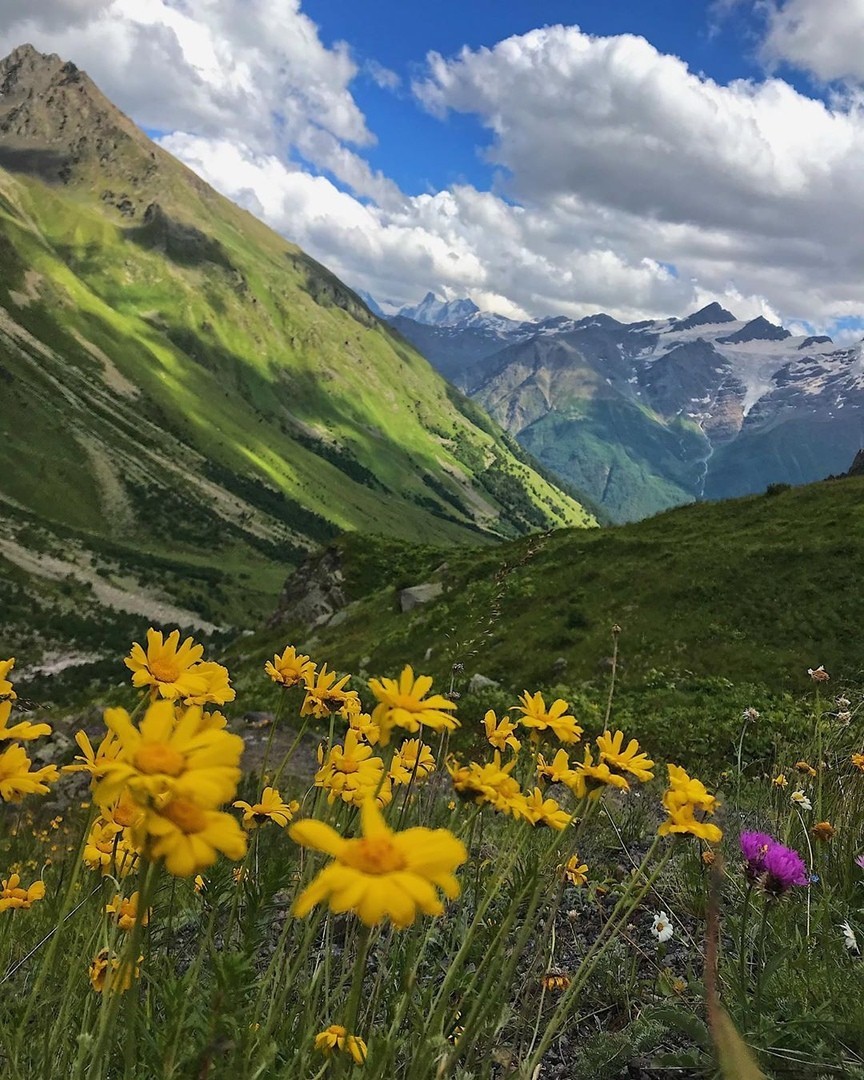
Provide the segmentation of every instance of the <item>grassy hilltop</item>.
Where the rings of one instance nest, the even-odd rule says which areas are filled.
[[[313,628],[294,616],[292,600],[332,572],[333,556],[324,554],[320,574],[310,567],[287,583],[281,624],[240,647],[251,662],[287,640],[316,650],[344,670],[392,673],[411,660],[439,678],[449,679],[452,663],[465,664],[456,686],[464,692],[472,674],[478,672],[501,683],[501,699],[524,688],[556,686],[583,694],[586,704],[604,702],[612,650],[611,626],[621,625],[617,715],[640,735],[650,733],[666,753],[686,744],[691,754],[719,754],[738,733],[740,709],[752,703],[774,711],[764,730],[791,722],[798,698],[808,690],[807,668],[821,664],[846,684],[860,684],[864,665],[855,629],[864,622],[864,601],[856,584],[864,558],[864,478],[855,477],[726,502],[682,507],[633,525],[589,531],[563,530],[480,550],[411,552],[382,540],[376,550],[365,538],[345,538],[336,545],[348,605],[331,626]],[[396,591],[424,580],[441,581],[442,596],[407,613],[401,613]]]

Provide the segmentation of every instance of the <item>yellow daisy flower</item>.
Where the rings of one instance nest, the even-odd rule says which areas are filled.
[[[683,768],[669,763],[667,767],[670,787],[666,794],[673,805],[688,803],[701,810],[713,814],[717,807],[717,798],[711,795],[700,781],[690,777]]]
[[[569,785],[575,782],[575,774],[570,765],[568,752],[560,748],[551,762],[547,763],[543,755],[538,753],[536,770],[538,779],[545,780],[551,783],[562,783]]]
[[[607,730],[595,739],[599,750],[599,761],[608,764],[610,768],[620,773],[628,772],[642,782],[646,782],[652,779],[654,774],[650,771],[654,764],[645,753],[639,753],[639,742],[635,739],[630,739],[626,749],[622,749],[624,737],[623,732],[617,730],[614,736]]]
[[[680,834],[689,834],[710,843],[718,843],[722,838],[722,830],[715,825],[695,818],[694,813],[694,808],[690,803],[672,810],[668,810],[668,818],[658,829],[659,835]]]
[[[629,783],[624,777],[610,769],[609,765],[602,761],[594,764],[591,748],[586,745],[582,762],[573,762],[573,779],[567,783],[578,799],[587,796],[592,799],[599,799],[605,786],[610,786],[622,790],[629,790]]]
[[[521,742],[514,734],[518,726],[505,716],[499,721],[494,710],[489,710],[485,714],[483,723],[487,740],[494,748],[503,752],[508,747],[518,754],[521,747]]]
[[[347,1034],[346,1027],[339,1025],[330,1025],[329,1027],[315,1036],[314,1049],[325,1056],[329,1056],[335,1051],[342,1052],[351,1057],[356,1065],[363,1065],[367,1056],[367,1045],[359,1036]]]
[[[129,831],[112,820],[97,818],[92,825],[85,844],[82,860],[89,869],[118,878],[124,878],[135,868],[139,854],[137,847],[132,840]]]
[[[519,811],[520,815],[533,825],[540,825],[547,826],[556,830],[563,830],[571,822],[571,815],[561,808],[555,799],[544,799],[543,793],[540,788],[535,787],[533,791],[527,795]]]
[[[373,757],[373,747],[360,742],[356,730],[349,728],[345,735],[344,745],[335,745],[327,752],[326,759],[320,746],[318,752],[320,767],[314,778],[314,785],[328,790],[328,803],[340,798],[345,802],[361,805],[367,794],[374,793],[381,783],[384,772],[384,763],[380,757]]]
[[[114,733],[109,730],[95,750],[86,732],[78,730],[75,735],[75,741],[82,753],[76,756],[72,764],[61,767],[61,772],[67,773],[82,772],[89,772],[93,778],[102,777],[104,770],[104,765],[115,758],[121,747]]]
[[[205,693],[209,685],[206,677],[194,671],[203,655],[203,646],[195,643],[190,636],[180,645],[180,630],[173,630],[165,640],[162,633],[150,627],[147,632],[147,651],[138,642],[134,643],[128,657],[123,662],[132,673],[132,683],[136,688],[150,687],[154,697],[159,696],[170,699],[182,698]]]
[[[337,712],[347,717],[354,712],[360,712],[361,705],[356,691],[343,689],[351,677],[347,674],[338,679],[335,672],[328,672],[326,662],[319,671],[310,673],[305,682],[306,697],[301,708],[301,716],[311,715],[317,718],[325,718]]]
[[[124,993],[131,988],[134,982],[140,975],[140,965],[143,961],[143,956],[139,956],[137,963],[134,965],[129,961],[122,962],[118,957],[112,956],[107,948],[103,948],[97,954],[89,966],[89,977],[93,990],[99,993],[114,991]]]
[[[57,766],[51,764],[35,770],[31,769],[32,762],[21,745],[14,743],[0,754],[0,799],[6,802],[19,803],[27,794],[48,794],[48,784],[57,780],[59,775]]]
[[[13,697],[9,696],[6,700],[0,700],[0,741],[15,739],[23,741],[30,741],[52,734],[52,727],[46,723],[33,723],[29,721],[22,721],[9,727],[8,722],[11,715],[13,700],[17,700],[17,696]]]
[[[233,803],[234,807],[244,810],[242,822],[244,828],[249,829],[256,828],[269,820],[283,828],[287,826],[299,809],[299,803],[295,799],[289,803],[284,802],[278,790],[272,787],[265,787],[259,802],[253,805],[241,800]]]
[[[8,677],[15,663],[15,657],[4,660],[0,660],[0,698],[10,701],[17,700],[17,695],[14,690],[12,682]]]
[[[851,756],[851,762],[855,768],[863,772],[864,772],[864,753],[853,753]]]
[[[395,785],[408,785],[414,779],[415,783],[426,779],[436,767],[435,759],[430,747],[418,739],[404,740],[398,751],[394,754],[389,771],[390,778]]]
[[[217,663],[209,661],[204,661],[196,665],[192,670],[195,676],[201,678],[205,681],[205,687],[201,692],[193,691],[183,696],[184,704],[189,705],[197,705],[202,706],[208,704],[224,705],[234,700],[236,696],[235,690],[230,686],[229,673],[226,667]]]
[[[380,737],[380,729],[377,723],[374,722],[370,714],[361,712],[355,712],[349,714],[347,718],[349,727],[356,731],[358,736],[371,745],[374,746],[378,744]]]
[[[587,882],[587,873],[589,869],[588,865],[580,862],[578,854],[573,854],[567,861],[565,865],[561,868],[565,881],[577,887],[584,886]]]
[[[246,836],[239,824],[230,814],[200,806],[191,799],[180,795],[173,797],[158,810],[149,810],[143,823],[134,830],[142,848],[146,843],[151,859],[163,859],[168,872],[178,877],[192,877],[213,864],[221,852],[235,862],[246,854]]]
[[[520,698],[522,704],[516,707],[521,714],[520,723],[534,733],[549,730],[563,743],[574,743],[579,741],[583,730],[576,721],[575,717],[567,712],[569,705],[562,699],[556,699],[547,709],[543,695],[539,691],[532,696],[525,690]]]
[[[0,911],[11,909],[30,909],[33,903],[43,899],[46,891],[44,882],[40,880],[30,885],[27,889],[21,888],[21,879],[17,873],[12,873],[8,879],[2,881],[0,888]]]
[[[455,703],[438,694],[426,697],[434,681],[428,676],[415,676],[411,665],[406,665],[398,680],[387,678],[369,680],[369,687],[379,703],[374,710],[372,720],[380,726],[380,745],[388,745],[392,728],[400,727],[415,734],[421,726],[437,731],[457,729],[459,721],[449,713],[456,708]]]
[[[226,728],[228,723],[227,718],[218,710],[207,712],[202,711],[198,731],[211,730],[222,730]]]
[[[294,646],[288,646],[281,655],[275,653],[273,660],[265,662],[265,671],[272,681],[286,688],[298,685],[304,684],[312,679],[317,666],[308,655],[299,655]]]
[[[456,792],[462,799],[469,799],[477,803],[489,802],[497,811],[518,816],[525,799],[517,781],[510,775],[517,762],[516,757],[502,765],[500,752],[495,750],[492,763],[479,764],[471,761],[467,766],[461,766],[453,760],[449,761],[447,766]]]
[[[295,902],[294,915],[303,918],[320,902],[327,901],[334,913],[354,912],[364,924],[372,926],[389,918],[398,929],[411,926],[420,912],[433,916],[443,914],[444,907],[437,894],[436,887],[452,900],[459,895],[460,887],[453,871],[467,859],[466,846],[448,830],[417,827],[398,833],[390,830],[372,799],[364,803],[361,813],[362,836],[346,840],[327,824],[311,819],[292,824],[289,831],[296,843],[327,853],[335,860],[322,869]]]
[[[243,739],[220,729],[201,729],[201,710],[194,706],[176,713],[172,701],[157,701],[149,706],[139,726],[135,726],[126,710],[117,708],[105,711],[105,723],[117,736],[120,748],[115,759],[104,764],[104,774],[95,791],[96,800],[101,804],[113,802],[127,785],[137,799],[144,800],[171,794],[196,801],[202,806],[215,807],[231,799],[240,777],[239,761],[243,750]]]
[[[722,837],[722,831],[715,825],[695,818],[695,811],[698,810],[710,815],[715,812],[717,805],[716,797],[711,795],[700,781],[689,777],[684,769],[670,763],[667,767],[670,785],[663,797],[663,804],[669,817],[658,829],[659,835],[680,834],[691,834],[710,843],[717,843]]]
[[[135,891],[127,898],[122,898],[118,893],[105,907],[105,913],[113,915],[120,930],[128,932],[134,928],[138,916],[139,892]],[[149,922],[150,909],[142,913],[140,921],[140,926],[147,926]]]

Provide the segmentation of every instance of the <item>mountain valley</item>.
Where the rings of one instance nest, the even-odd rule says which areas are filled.
[[[385,317],[445,375],[480,404],[536,458],[589,499],[613,522],[637,520],[665,508],[702,498],[719,499],[762,491],[776,483],[802,484],[845,471],[864,441],[864,346],[838,347],[828,336],[794,335],[762,317],[741,321],[715,301],[687,317],[624,324],[603,313],[576,320],[561,316],[524,323],[481,312],[467,300],[444,302],[429,294],[422,303]]]

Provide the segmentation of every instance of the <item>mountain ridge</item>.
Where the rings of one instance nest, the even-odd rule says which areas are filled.
[[[694,499],[731,497],[761,491],[773,483],[805,483],[840,472],[864,443],[864,373],[860,358],[863,346],[839,347],[827,335],[796,335],[760,316],[743,321],[715,301],[684,317],[623,323],[601,312],[579,319],[559,315],[521,323],[483,312],[444,327],[412,321],[401,313],[387,318],[449,378],[478,401],[541,462],[591,499],[615,521],[629,521]]]
[[[411,346],[375,317],[356,294],[310,256],[221,195],[150,140],[74,65],[24,46],[0,62],[0,450],[0,599],[20,611],[40,609],[30,622],[46,629],[61,621],[87,637],[79,613],[104,614],[108,596],[138,619],[150,604],[211,625],[249,626],[281,583],[286,568],[342,530],[357,529],[454,545],[565,524],[593,524],[593,516],[536,470],[525,452],[474,404],[445,382]],[[56,628],[20,632],[20,643],[42,648]],[[55,584],[68,579],[68,598]]]

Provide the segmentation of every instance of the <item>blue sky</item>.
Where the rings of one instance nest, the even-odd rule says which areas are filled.
[[[741,78],[761,78],[765,71],[757,55],[761,21],[747,5],[724,14],[701,0],[542,0],[445,0],[425,5],[386,0],[357,3],[350,0],[308,0],[303,7],[319,26],[322,38],[329,46],[344,40],[350,45],[362,71],[352,90],[379,142],[364,156],[411,194],[438,189],[454,182],[491,183],[494,170],[483,159],[480,149],[490,141],[481,124],[471,116],[450,114],[444,123],[424,113],[410,93],[411,80],[424,75],[426,55],[432,50],[451,57],[464,47],[481,48],[544,25],[577,25],[589,35],[641,34],[661,51],[683,58],[692,69],[724,83]],[[372,61],[398,74],[403,84],[396,92],[380,87],[365,68]],[[786,72],[792,84],[809,85],[809,79]]]
[[[206,180],[294,241],[352,285],[397,304],[414,302],[430,290],[448,298],[470,295],[481,307],[515,317],[606,312],[625,320],[681,315],[715,299],[744,319],[758,315],[852,338],[861,327],[864,302],[864,0],[441,0],[431,5],[379,0],[5,0],[0,50],[26,41],[78,63],[129,116]]]

